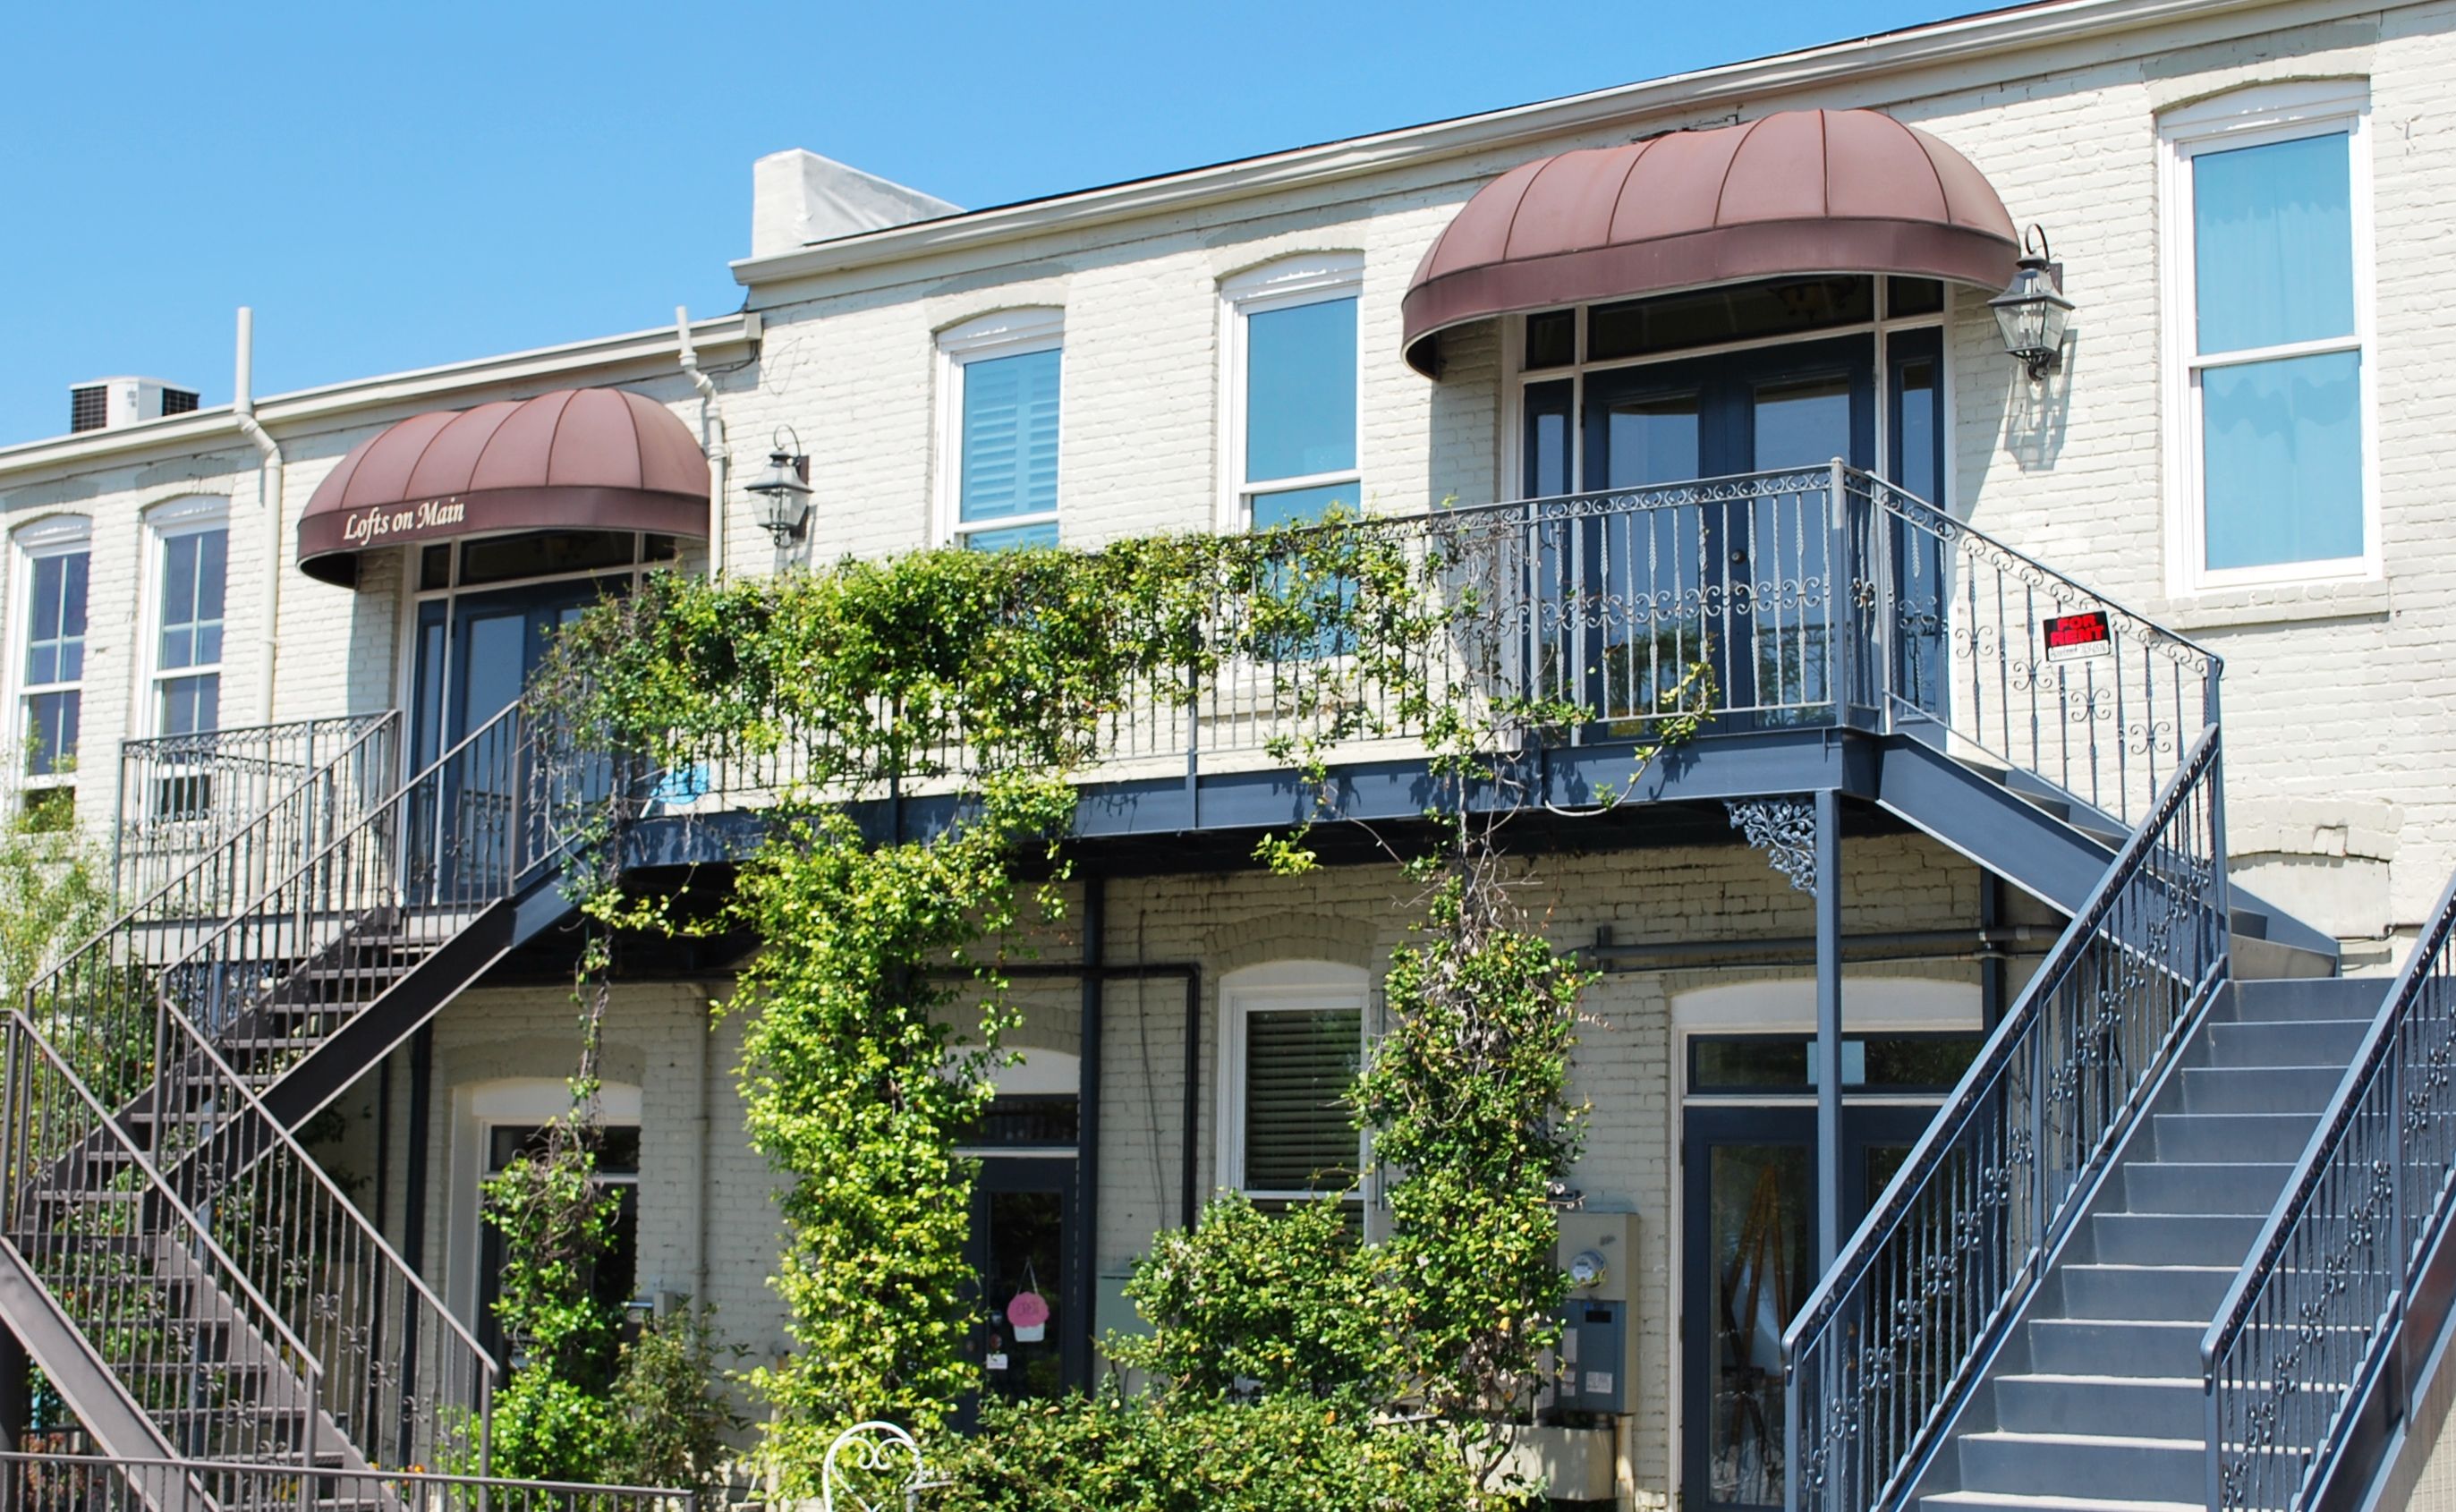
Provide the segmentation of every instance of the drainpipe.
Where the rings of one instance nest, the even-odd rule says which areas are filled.
[[[686,306],[676,306],[676,326],[680,349],[680,366],[701,398],[702,447],[710,470],[710,512],[708,543],[711,580],[722,580],[726,573],[727,448],[725,429],[716,383],[698,366]]]
[[[241,305],[237,311],[234,415],[242,433],[260,453],[260,495],[264,507],[265,545],[262,558],[266,570],[259,659],[263,723],[272,724],[275,716],[275,680],[278,648],[277,629],[281,582],[284,460],[278,443],[255,418],[252,392],[253,308]]]

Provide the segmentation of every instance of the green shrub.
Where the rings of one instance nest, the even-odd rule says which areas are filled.
[[[1276,1215],[1259,1211],[1240,1194],[1222,1194],[1205,1208],[1195,1231],[1163,1233],[1137,1265],[1126,1291],[1155,1332],[1143,1338],[1112,1338],[1107,1348],[1121,1364],[1160,1376],[1183,1396],[1211,1397],[1252,1390],[1320,1397],[1358,1392],[1379,1399],[1394,1388],[1395,1346],[1387,1324],[1392,1303],[1375,1272],[1375,1254],[1359,1242],[1337,1200],[1304,1201]]]
[[[733,1438],[747,1428],[747,1420],[734,1408],[723,1390],[720,1356],[740,1356],[744,1351],[720,1346],[713,1328],[713,1308],[685,1307],[645,1322],[638,1337],[623,1346],[614,1387],[614,1408],[622,1441],[617,1479],[630,1484],[712,1491],[716,1487]]]
[[[955,1444],[934,1467],[950,1482],[920,1500],[927,1512],[1457,1512],[1475,1501],[1459,1458],[1444,1439],[1417,1427],[1378,1423],[1364,1411],[1344,1402],[1279,1396],[1248,1402],[1159,1396],[1125,1399],[1112,1391],[1094,1398],[989,1408],[980,1434]]]

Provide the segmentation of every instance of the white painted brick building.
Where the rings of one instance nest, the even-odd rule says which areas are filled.
[[[2456,272],[2431,239],[2456,192],[2436,140],[2456,99],[2456,5],[2057,0],[1847,44],[970,215],[804,153],[763,160],[740,314],[255,400],[276,464],[224,406],[0,449],[0,527],[19,542],[0,594],[0,692],[21,740],[41,689],[75,684],[74,767],[11,778],[25,795],[65,789],[102,844],[159,793],[120,787],[121,744],[167,735],[172,519],[227,531],[215,729],[401,708],[403,748],[424,761],[497,708],[471,683],[488,614],[544,614],[639,563],[749,576],[1020,528],[1077,548],[1145,533],[1247,529],[1262,497],[1310,479],[1383,516],[1821,464],[1837,451],[2088,591],[2087,606],[2223,658],[2225,838],[2237,885],[2236,975],[2392,973],[2456,869],[2456,656],[2452,351]],[[1739,1426],[1729,1400],[1780,1407],[1728,1347],[1742,1208],[1705,1152],[1726,1150],[1770,1194],[1795,1153],[1854,1224],[1912,1139],[1873,1130],[1929,1116],[2082,901],[1899,800],[1841,779],[1839,950],[1818,953],[1818,903],[1733,833],[1722,806],[1809,790],[1808,779],[1754,794],[1668,786],[1638,818],[1532,844],[1524,896],[1554,942],[1603,966],[1574,1073],[1591,1119],[1573,1182],[1592,1214],[1632,1214],[1635,1252],[1596,1297],[1622,1302],[1630,1353],[1616,1409],[1574,1420],[1617,1506],[1760,1506],[1780,1430]],[[1094,1329],[1131,1325],[1114,1285],[1151,1240],[1261,1149],[1247,1123],[1252,1014],[1312,970],[1328,1004],[1361,972],[1369,1040],[1380,974],[1414,915],[1407,883],[1378,865],[1275,880],[1241,863],[1264,820],[1223,796],[1173,868],[1124,836],[1087,837],[1106,981],[1028,980],[1016,1105],[1058,1121],[984,1157],[1020,1202],[1064,1192],[1063,1223],[984,1200],[979,1220],[1053,1262],[1051,1365],[1080,1385],[1096,1366]],[[1408,365],[1419,265],[1473,200],[1523,163],[1811,112],[1890,115],[1967,159],[2016,227],[2045,229],[2074,312],[2055,367],[2035,378],[2006,354],[1983,287],[1921,262],[1800,262],[1742,281],[1791,313],[1602,354],[1604,325],[1688,296],[1680,280],[1491,305],[1439,331],[1437,378]],[[2213,565],[2198,543],[2221,522],[2196,424],[2194,280],[2229,278],[2183,188],[2208,141],[2343,141],[2349,327],[2275,343],[2267,361],[2356,354],[2358,477],[2352,557]],[[352,585],[297,570],[310,501],[354,450],[430,413],[607,387],[651,399],[712,465],[711,519],[563,570],[492,569],[450,531],[356,552]],[[340,1087],[319,1155],[362,1179],[369,1219],[472,1329],[487,1284],[476,1190],[498,1130],[526,1127],[571,1067],[573,1012],[547,930],[455,991]],[[739,1022],[709,1015],[739,959],[670,953],[618,987],[605,1061],[615,1113],[639,1124],[633,1291],[645,1304],[701,1297],[756,1359],[790,1348],[771,1290],[778,1178],[742,1136]],[[1996,643],[2003,611],[1944,605],[1935,652],[2008,671],[1944,717],[1949,755],[2053,785],[2049,803],[2104,808],[2103,850],[2139,821],[2147,793],[2114,746],[2171,770],[2197,732],[2198,713],[2134,716],[2020,690],[2077,675]],[[1352,299],[1353,405],[1308,464],[1248,476],[1257,426],[1295,422],[1252,397],[1253,311],[1319,309]],[[1844,1071],[1871,1119],[1845,1188],[1808,1140],[1722,1133],[1753,1116],[1770,1131],[1815,1109],[1820,959],[1839,980],[1845,1054],[1951,1060],[1942,1081]],[[1688,468],[1605,477],[1599,460],[1668,414],[1636,375],[1659,370],[1681,396],[1745,382],[1756,460],[1709,467],[1716,399],[1683,410]],[[1831,450],[1768,460],[1773,398],[1806,343],[1852,343]],[[66,548],[87,562],[81,676],[32,684],[38,561]],[[813,510],[806,536],[774,545],[747,484],[784,435],[806,453]],[[1991,696],[2100,734],[2077,777],[2033,730],[2002,749],[1955,721]],[[1049,418],[1008,423],[967,399],[973,364],[1051,354],[1017,380]],[[1013,501],[976,492],[966,451],[987,439],[1047,457],[1015,466]],[[2386,1462],[2410,1486],[2438,1432],[2420,1413]],[[1539,424],[1557,412],[1574,467],[1545,488]],[[1537,358],[1538,321],[1564,310],[1574,361]],[[1079,923],[1035,940],[1049,963],[1082,960]],[[585,524],[524,562],[570,565]],[[1357,1197],[1369,1233],[1385,1221],[1372,1176]],[[1818,280],[1823,316],[1782,301]],[[1784,1277],[1791,1310],[1822,1265]],[[1814,1228],[1794,1203],[1780,1243]],[[1936,466],[1907,475],[1931,431]]]

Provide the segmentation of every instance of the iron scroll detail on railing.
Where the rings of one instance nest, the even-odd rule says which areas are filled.
[[[2225,979],[2228,943],[2219,729],[2208,725],[2118,856],[1784,1336],[1786,1489],[1791,1512],[1852,1512],[1893,1503],[1914,1488],[1953,1411],[2032,1292],[2183,1042]]]
[[[2353,1438],[2359,1407],[2384,1384],[2402,1390],[2401,1341],[2416,1356],[2438,1337],[2447,1302],[2421,1283],[2456,1214],[2456,879],[2451,879],[2400,972],[2384,993],[2384,1004],[2200,1345],[2206,1415],[2207,1495],[2211,1512],[2302,1508],[2328,1481]]]

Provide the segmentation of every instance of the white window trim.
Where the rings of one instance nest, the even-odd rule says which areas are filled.
[[[1218,1136],[1214,1185],[1263,1200],[1300,1200],[1329,1195],[1319,1192],[1247,1188],[1243,1172],[1244,1090],[1248,1018],[1256,1011],[1301,1009],[1359,1011],[1361,1054],[1371,1019],[1371,982],[1365,970],[1329,961],[1291,960],[1252,967],[1226,974],[1220,982],[1221,1053],[1216,1121]],[[1358,1171],[1369,1169],[1369,1143],[1359,1134]]]
[[[1240,535],[1252,529],[1249,501],[1252,495],[1353,483],[1360,492],[1354,507],[1361,513],[1364,384],[1361,330],[1362,254],[1343,252],[1292,255],[1220,280],[1221,425],[1220,479],[1217,516],[1220,532]],[[1344,470],[1251,482],[1245,479],[1247,348],[1245,320],[1248,316],[1345,298],[1357,298],[1359,322],[1356,437],[1358,465]]]
[[[139,653],[142,674],[137,685],[143,705],[131,726],[154,737],[163,734],[162,685],[167,679],[208,675],[223,677],[231,637],[231,557],[226,541],[224,580],[223,657],[213,663],[166,670],[159,663],[169,545],[175,539],[215,530],[231,531],[231,501],[224,496],[198,496],[173,501],[147,510],[147,562],[140,622]],[[230,691],[226,684],[218,689],[217,699]]]
[[[942,330],[936,336],[938,468],[933,490],[931,538],[938,545],[957,545],[970,534],[1058,522],[1061,510],[1052,510],[967,525],[960,519],[963,451],[964,368],[973,361],[1055,350],[1061,352],[1059,422],[1059,485],[1061,509],[1066,472],[1064,459],[1068,406],[1065,401],[1064,310],[1054,307],[1030,307],[996,312]]]
[[[36,775],[25,771],[22,754],[31,736],[29,704],[33,694],[74,691],[80,695],[80,725],[86,713],[81,702],[86,680],[39,684],[29,683],[26,669],[31,638],[31,582],[34,563],[41,559],[85,552],[88,556],[88,639],[91,643],[92,623],[92,522],[87,516],[58,515],[36,521],[15,530],[10,586],[14,623],[5,642],[10,651],[4,682],[9,710],[6,725],[12,752],[6,769],[21,790],[73,787],[77,774],[75,770]]]
[[[2384,576],[2378,453],[2375,245],[2368,92],[2359,81],[2334,80],[2249,87],[2170,112],[2159,121],[2163,236],[2161,406],[2165,418],[2167,584],[2172,597],[2271,584],[2375,580]],[[2203,366],[2233,365],[2261,358],[2340,351],[2359,353],[2364,552],[2358,557],[2216,570],[2206,568],[2201,454],[2202,423],[2199,373]],[[2197,350],[2192,158],[2201,153],[2340,133],[2348,137],[2355,327],[2352,337],[2227,354],[2218,361],[2204,363]]]
[[[492,1128],[501,1125],[540,1126],[571,1111],[570,1083],[560,1078],[507,1078],[460,1086],[453,1092],[453,1134],[446,1300],[454,1315],[474,1331],[477,1327],[478,1262],[482,1251],[480,1210]],[[604,1124],[642,1128],[644,1166],[647,1142],[640,1087],[607,1082],[601,1087],[600,1101]]]

